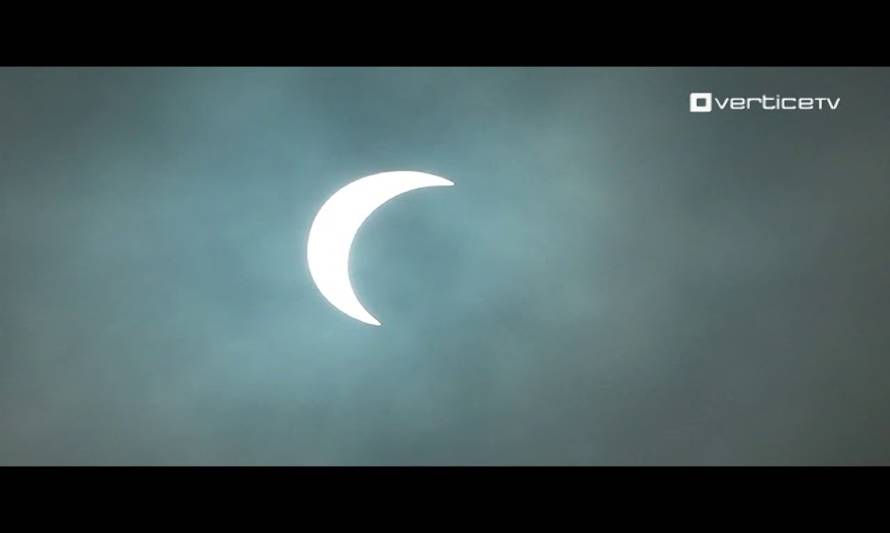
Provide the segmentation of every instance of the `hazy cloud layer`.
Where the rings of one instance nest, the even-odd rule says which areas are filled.
[[[1,69],[0,82],[0,464],[856,464],[890,462],[890,272],[886,237],[890,224],[890,69],[556,69]],[[375,329],[350,319],[325,302],[310,280],[303,253],[310,221],[325,198],[350,180],[375,172],[400,169],[432,172],[455,181],[454,188],[413,191],[381,208],[363,227],[353,250],[352,275],[359,297],[384,326]],[[840,110],[829,113],[688,113],[688,92],[841,97]]]

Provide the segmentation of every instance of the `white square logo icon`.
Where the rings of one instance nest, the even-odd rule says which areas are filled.
[[[689,112],[711,112],[712,108],[712,93],[690,93],[689,98]]]

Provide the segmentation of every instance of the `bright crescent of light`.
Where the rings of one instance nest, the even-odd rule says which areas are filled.
[[[379,326],[380,322],[363,307],[353,290],[348,271],[350,249],[356,234],[363,222],[379,207],[390,199],[409,191],[421,188],[454,185],[451,181],[434,175],[411,171],[396,171],[376,174],[361,178],[343,187],[330,197],[320,209],[313,222],[309,234],[307,249],[307,258],[311,276],[323,296],[340,311],[358,320],[371,325]]]

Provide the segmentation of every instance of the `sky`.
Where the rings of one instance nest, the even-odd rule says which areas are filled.
[[[890,207],[890,68],[1,68],[0,90],[0,465],[665,465],[890,464]],[[351,251],[350,272],[357,295],[383,326],[368,326],[341,313],[322,297],[310,278],[305,253],[309,225],[327,197],[362,175],[411,169],[447,177],[455,187],[413,190],[381,206],[362,226]],[[842,99],[837,111],[733,111],[689,113],[690,91],[726,96],[823,96]]]

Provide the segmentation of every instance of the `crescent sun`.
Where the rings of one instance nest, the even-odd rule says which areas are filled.
[[[354,292],[349,275],[349,258],[351,246],[357,232],[366,219],[380,206],[395,197],[411,190],[430,187],[453,186],[453,182],[441,177],[426,173],[410,171],[395,171],[375,174],[361,178],[346,185],[331,196],[320,208],[310,228],[307,247],[307,259],[311,277],[322,294],[332,305],[349,316],[367,324],[379,326],[380,322],[365,309]]]

